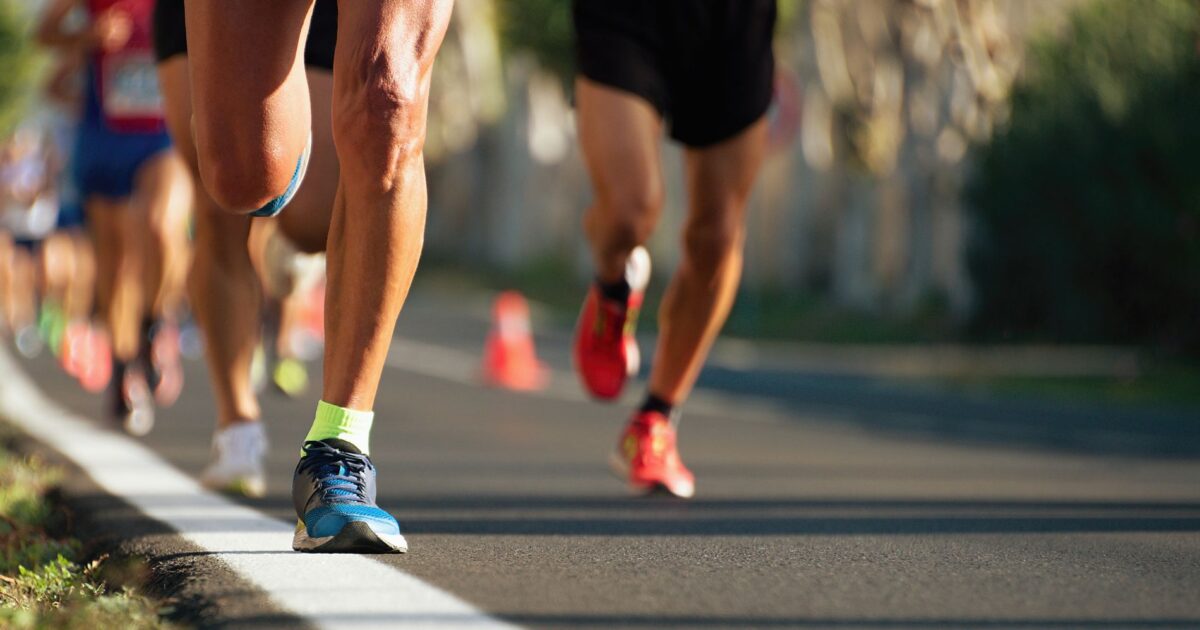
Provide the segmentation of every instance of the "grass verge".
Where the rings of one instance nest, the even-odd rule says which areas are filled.
[[[971,389],[979,389],[998,394],[1030,395],[1069,402],[1095,401],[1127,405],[1150,405],[1200,408],[1200,363],[1148,359],[1140,373],[1125,378],[1107,377],[996,377],[958,380],[956,384]]]
[[[145,574],[144,567],[137,561],[110,558],[106,555],[89,554],[81,541],[71,536],[69,512],[54,500],[56,486],[64,473],[34,456],[21,456],[12,449],[10,435],[0,435],[0,627],[16,629],[80,629],[106,628],[155,629],[176,627],[161,618],[171,609],[137,592],[133,587]]]

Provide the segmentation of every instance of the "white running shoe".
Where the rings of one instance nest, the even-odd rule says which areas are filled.
[[[200,476],[201,483],[209,489],[254,498],[262,498],[266,493],[263,459],[267,450],[266,433],[260,421],[249,422],[241,422],[220,430],[214,435],[212,448],[213,460]]]

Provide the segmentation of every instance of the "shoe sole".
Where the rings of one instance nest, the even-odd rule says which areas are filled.
[[[293,541],[292,550],[309,553],[346,553],[369,554],[406,553],[408,549],[407,543],[402,534],[391,535],[380,534],[371,529],[367,522],[349,522],[336,536],[313,538],[309,537],[303,523],[298,522]]]
[[[634,484],[629,479],[629,469],[619,453],[611,452],[609,456],[610,471],[619,479],[625,482],[631,494],[638,497],[659,496],[668,496],[681,499],[689,499],[694,497],[695,491],[694,484],[687,488],[673,488],[668,484],[661,482],[649,484]]]

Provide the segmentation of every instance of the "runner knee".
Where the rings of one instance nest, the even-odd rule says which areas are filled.
[[[404,55],[389,51],[369,51],[360,47],[348,73],[351,85],[340,89],[334,97],[333,134],[343,175],[362,182],[381,191],[387,191],[396,186],[405,168],[419,162],[423,151],[425,130],[425,104],[428,92],[428,77],[422,75],[418,63]]]
[[[739,252],[744,239],[744,229],[741,222],[732,218],[737,213],[727,212],[707,219],[690,221],[685,228],[683,238],[684,253],[689,267],[702,276],[715,275],[731,254]]]
[[[602,237],[612,249],[626,250],[644,244],[651,236],[663,203],[663,194],[660,187],[651,185],[633,187],[617,192],[602,194],[599,211],[596,221],[602,225]]]
[[[272,143],[262,130],[254,129],[242,134],[227,131],[224,135],[226,139],[234,137],[251,138],[259,135],[262,141],[232,142],[204,141],[197,137],[197,150],[201,179],[210,196],[223,209],[241,211],[261,207],[284,193],[288,188],[296,169],[296,164],[299,154],[290,154]],[[197,135],[202,135],[198,128]]]

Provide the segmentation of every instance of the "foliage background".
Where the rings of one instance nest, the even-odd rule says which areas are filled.
[[[1200,116],[1196,115],[1200,97],[1200,7],[1189,0],[1101,1],[1082,8],[1061,36],[1041,38],[1031,45],[1028,72],[1013,92],[1011,122],[978,150],[978,165],[967,191],[977,230],[967,258],[977,298],[971,328],[984,337],[1020,336],[1069,341],[1139,343],[1200,354]]]
[[[30,36],[31,20],[28,7],[17,0],[0,0],[0,137],[6,136],[23,117],[34,93],[33,87],[37,77],[37,56]]]

